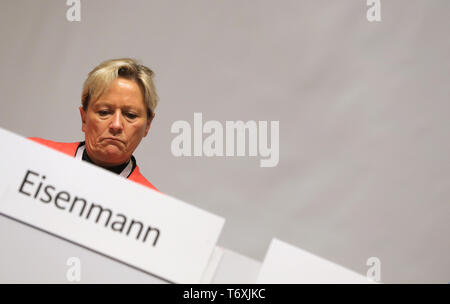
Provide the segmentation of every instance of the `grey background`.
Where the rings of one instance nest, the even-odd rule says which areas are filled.
[[[119,57],[134,57],[154,70],[160,102],[149,134],[135,153],[142,172],[161,191],[222,216],[228,220],[218,244],[261,261],[273,236],[364,274],[367,270],[366,260],[373,256],[380,257],[383,282],[450,282],[450,183],[449,142],[450,0],[407,0],[381,1],[382,23],[371,23],[366,20],[366,0],[224,1],[110,1],[81,1],[81,22],[68,22],[66,1],[2,0],[0,12],[0,87],[1,93],[0,126],[24,136],[36,136],[59,141],[83,140],[78,109],[82,84],[88,72],[103,60]],[[259,157],[190,157],[175,158],[170,152],[172,122],[179,120],[193,121],[193,112],[203,112],[203,120],[280,120],[280,162],[276,168],[259,168]]]

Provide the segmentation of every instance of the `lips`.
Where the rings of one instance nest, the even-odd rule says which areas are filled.
[[[109,138],[105,138],[102,140],[109,140],[116,141],[121,143],[125,143],[121,140],[116,138],[107,137]]]

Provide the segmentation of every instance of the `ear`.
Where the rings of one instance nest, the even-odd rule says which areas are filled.
[[[152,117],[147,119],[146,127],[144,135],[144,137],[146,137],[150,128],[151,122],[152,122],[154,117],[155,117],[155,113],[152,113]]]
[[[86,132],[86,113],[81,105],[79,108],[82,124],[82,131],[85,132]]]

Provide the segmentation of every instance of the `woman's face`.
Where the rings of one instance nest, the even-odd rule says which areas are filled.
[[[92,161],[98,165],[105,167],[115,166],[128,161],[142,139],[148,133],[153,117],[147,119],[147,111],[143,99],[143,94],[139,86],[135,81],[123,78],[118,78],[113,81],[108,89],[95,101],[90,101],[85,112],[81,106],[80,111],[82,122],[82,130],[85,134],[86,148],[88,154]]]

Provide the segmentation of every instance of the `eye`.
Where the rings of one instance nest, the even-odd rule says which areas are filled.
[[[109,114],[110,113],[106,110],[102,110],[98,111],[98,114],[101,116],[105,116]]]
[[[132,113],[127,113],[125,114],[129,119],[133,119],[137,118],[137,115]]]

